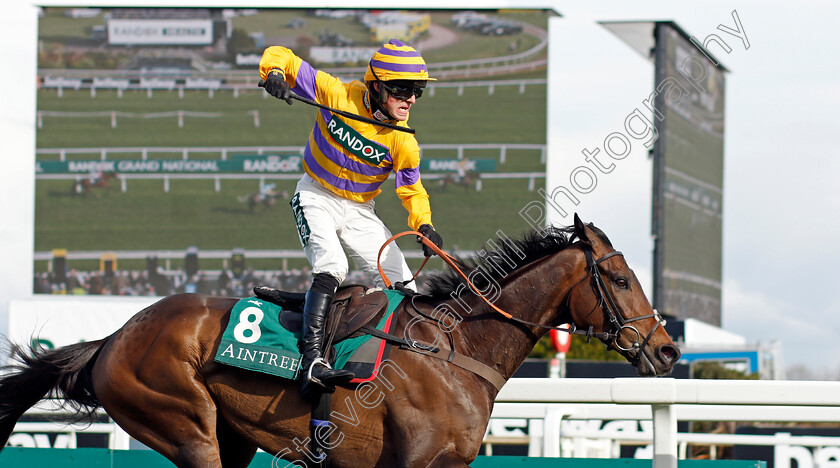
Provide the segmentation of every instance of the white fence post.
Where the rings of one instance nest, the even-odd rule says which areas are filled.
[[[562,406],[552,406],[546,409],[543,432],[542,443],[542,457],[560,457],[561,454],[562,420],[569,412]]]
[[[676,437],[677,429],[677,424],[676,417],[671,404],[652,404],[653,433],[653,468],[677,468],[677,441]]]
[[[114,423],[114,430],[112,434],[109,441],[109,449],[114,450],[128,450],[130,443],[130,438],[129,434],[124,431],[120,426]]]

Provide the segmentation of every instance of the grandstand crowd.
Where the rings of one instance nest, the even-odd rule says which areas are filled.
[[[253,296],[252,290],[254,286],[263,285],[291,292],[306,292],[311,281],[311,276],[308,266],[301,269],[291,269],[284,271],[267,271],[246,269],[239,275],[235,275],[229,270],[210,272],[200,272],[190,276],[183,270],[164,271],[161,269],[151,274],[146,270],[118,270],[108,275],[98,271],[89,272],[71,269],[62,277],[52,272],[35,274],[33,288],[35,294],[147,296],[166,296],[171,294],[187,292],[199,293],[216,296],[243,297]],[[354,270],[348,274],[345,284],[360,284],[372,286],[374,282],[362,271]]]

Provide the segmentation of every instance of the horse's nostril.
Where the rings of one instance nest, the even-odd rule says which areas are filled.
[[[660,357],[663,361],[668,362],[674,362],[678,361],[681,353],[678,348],[670,345],[663,345],[659,350]]]

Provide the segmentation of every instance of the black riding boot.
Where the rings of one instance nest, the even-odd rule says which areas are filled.
[[[303,317],[303,332],[301,348],[302,357],[300,370],[301,382],[301,392],[304,396],[310,391],[313,385],[323,387],[323,391],[331,393],[335,391],[335,385],[347,383],[356,376],[350,371],[332,369],[328,363],[323,359],[323,353],[326,316],[334,295],[310,290],[306,294]]]

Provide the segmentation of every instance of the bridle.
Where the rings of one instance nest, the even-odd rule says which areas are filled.
[[[634,352],[633,359],[635,364],[642,356],[642,350],[646,347],[652,336],[660,326],[664,326],[666,322],[655,309],[652,314],[627,319],[621,314],[600,273],[599,264],[615,256],[623,256],[622,252],[614,251],[594,260],[592,249],[587,246],[583,249],[587,264],[587,274],[568,291],[563,301],[563,307],[568,311],[571,295],[576,287],[589,278],[598,301],[593,309],[601,308],[611,325],[611,330],[604,332],[594,332],[592,325],[586,330],[579,330],[573,322],[568,329],[557,328],[572,334],[586,335],[588,341],[593,336],[601,340],[608,348],[612,345],[619,350],[627,352]],[[653,318],[657,323],[643,339],[641,333],[631,323],[649,318]],[[627,348],[620,346],[618,339],[624,329],[630,330],[636,334],[633,344]]]

